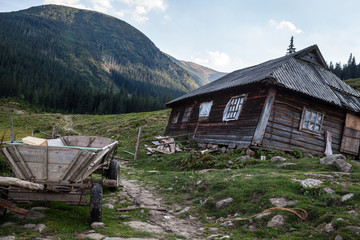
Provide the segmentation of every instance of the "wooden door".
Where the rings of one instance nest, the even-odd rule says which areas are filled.
[[[346,118],[344,130],[342,140],[341,147],[340,151],[343,152],[355,155],[358,155],[359,151],[360,139],[360,117],[349,113],[347,113]]]

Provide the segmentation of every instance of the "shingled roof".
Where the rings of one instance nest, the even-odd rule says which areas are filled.
[[[356,112],[360,112],[360,93],[348,85],[331,72],[330,72],[324,59],[316,44],[300,51],[250,67],[238,70],[228,74],[221,78],[167,103],[166,106],[170,107],[174,104],[197,96],[216,92],[232,88],[265,81],[268,81],[274,84],[315,98],[350,110]]]

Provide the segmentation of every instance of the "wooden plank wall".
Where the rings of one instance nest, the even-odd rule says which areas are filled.
[[[282,150],[293,150],[294,148],[301,149],[305,152],[308,152],[316,154],[323,154],[326,146],[326,131],[330,132],[332,136],[332,148],[334,153],[338,153],[340,149],[346,112],[334,108],[315,100],[308,100],[298,96],[281,91],[278,91],[265,133],[262,145],[267,148]],[[323,125],[321,131],[318,135],[299,130],[299,127],[303,109],[304,106],[316,111],[324,113]]]
[[[192,102],[173,108],[166,131],[167,134],[179,131],[193,133],[196,131],[195,138],[206,142],[222,144],[226,145],[231,144],[235,144],[240,146],[249,145],[251,141],[268,92],[267,88],[259,86],[256,86],[251,89],[235,89],[231,91],[221,92],[197,99]],[[234,96],[240,95],[243,94],[248,94],[243,106],[242,111],[238,120],[226,122],[222,121],[223,112],[228,101]],[[199,109],[199,105],[206,101],[213,101],[213,103],[209,118],[203,121],[198,121]],[[188,122],[182,123],[181,121],[186,107],[192,104],[194,104],[193,111]],[[180,112],[179,118],[177,123],[171,123],[171,121],[178,112]]]

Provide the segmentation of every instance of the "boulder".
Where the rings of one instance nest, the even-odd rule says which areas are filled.
[[[325,225],[324,230],[326,233],[331,233],[335,231],[333,226],[332,223],[329,223]]]
[[[285,162],[287,159],[281,156],[275,156],[271,158],[270,161],[271,162]]]
[[[275,216],[267,223],[267,227],[274,227],[272,228],[280,227],[284,224],[285,220],[285,216],[283,215],[277,215]]]
[[[348,193],[350,194],[347,194],[343,196],[342,195],[341,202],[344,202],[352,198],[354,195],[353,193]]]
[[[37,224],[34,228],[35,230],[41,233],[46,227],[46,225],[44,224]]]
[[[276,164],[276,168],[280,168],[279,169],[288,167],[289,166],[294,166],[298,164],[295,163],[285,163],[277,165]]]
[[[251,158],[251,157],[247,155],[243,155],[245,156],[242,156],[236,159],[236,162],[239,162],[237,161],[242,162],[246,162],[250,160]]]
[[[102,222],[93,222],[91,225],[91,227],[92,229],[103,228],[105,227],[105,224]]]
[[[216,203],[216,209],[218,209],[223,208],[228,206],[233,202],[233,198],[226,198],[228,199],[224,199]]]
[[[311,188],[316,188],[320,187],[321,184],[323,184],[323,182],[319,180],[313,179],[304,179],[306,180],[302,180],[300,183],[301,186],[306,189]]]
[[[293,205],[297,203],[298,202],[297,200],[289,201],[288,201],[284,198],[272,198],[270,199],[269,199],[272,204],[278,207],[284,207],[289,205]]]
[[[104,205],[103,203],[103,207],[111,209],[114,209],[114,205],[109,203],[105,203]]]
[[[343,238],[339,235],[338,235],[333,239],[336,240],[343,240]]]
[[[323,188],[323,191],[329,194],[333,194],[336,192],[334,190],[328,187],[324,187],[326,188]]]
[[[320,159],[320,164],[328,165],[332,165],[338,168],[340,171],[348,173],[352,172],[352,165],[346,162],[346,159],[344,155],[340,154],[334,154]]]

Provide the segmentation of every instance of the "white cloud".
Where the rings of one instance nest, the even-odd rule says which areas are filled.
[[[215,51],[213,52],[209,51],[208,53],[210,58],[210,62],[211,62],[217,67],[221,67],[225,66],[230,63],[230,59],[229,55],[223,52]]]
[[[190,57],[190,61],[192,61],[198,64],[217,70],[221,69],[221,71],[230,71],[233,69],[232,64],[231,58],[230,57],[227,53],[218,51],[207,51],[204,57]]]
[[[84,8],[86,7],[82,4],[78,2],[80,2],[80,0],[44,0],[44,4],[51,4],[62,5],[78,8]]]
[[[302,30],[298,28],[291,22],[287,21],[283,21],[279,22],[279,23],[272,19],[270,20],[269,21],[270,25],[274,26],[277,28],[275,29],[284,30],[288,30],[293,33],[300,34],[298,33],[302,33]]]
[[[128,7],[132,10],[130,10],[132,18],[137,22],[141,23],[146,21],[149,19],[147,15],[152,11],[155,10],[165,11],[167,7],[167,4],[163,1],[165,0],[119,0],[122,2],[128,5]]]
[[[93,9],[100,12],[105,12],[105,13],[110,9],[112,9],[112,6],[111,1],[113,0],[91,0],[91,2],[93,5]]]

